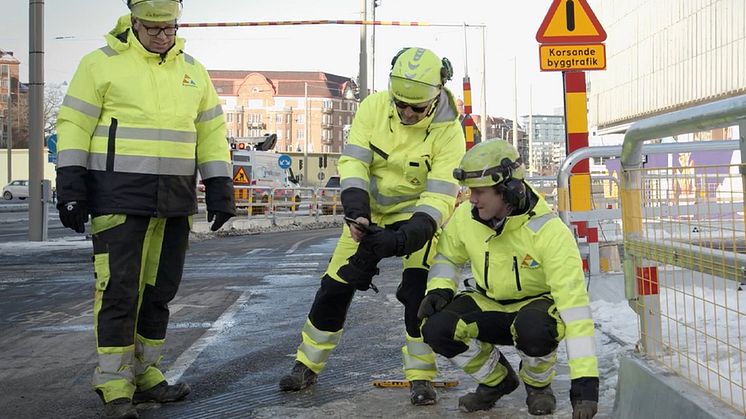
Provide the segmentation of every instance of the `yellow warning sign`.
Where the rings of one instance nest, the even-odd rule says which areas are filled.
[[[540,67],[542,71],[559,71],[582,70],[602,70],[606,68],[605,44],[558,45],[550,44],[548,45],[540,45]]]
[[[238,166],[238,168],[233,177],[233,183],[236,184],[249,184],[249,179],[247,175],[243,166]]]
[[[588,4],[586,0],[554,0],[536,35],[536,40],[540,43],[546,44],[553,43],[568,43],[603,42],[607,36],[605,31]]]

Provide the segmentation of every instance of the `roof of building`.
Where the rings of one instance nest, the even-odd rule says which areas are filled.
[[[20,61],[16,58],[15,57],[13,52],[0,49],[0,62],[7,63],[20,63]]]
[[[275,90],[275,96],[306,96],[306,83],[308,86],[307,95],[313,97],[342,97],[345,89],[348,85],[355,86],[355,82],[351,78],[324,72],[300,71],[263,71],[241,70],[207,70],[219,94],[224,95],[237,95],[245,79],[252,74],[258,74],[264,77]]]

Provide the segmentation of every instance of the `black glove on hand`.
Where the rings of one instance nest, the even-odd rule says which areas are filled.
[[[419,307],[417,315],[420,320],[429,317],[445,308],[453,299],[454,293],[449,289],[440,288],[432,290],[425,295]]]
[[[367,250],[379,259],[395,256],[404,256],[403,251],[405,236],[400,232],[384,228],[379,229],[375,229],[364,236],[360,242],[360,246]]]
[[[85,233],[85,224],[88,220],[89,216],[87,210],[86,201],[71,201],[69,202],[58,204],[59,217],[64,227],[70,228],[78,233]]]
[[[377,264],[380,260],[366,248],[358,247],[358,250],[348,259],[348,263],[339,268],[337,274],[346,282],[355,288],[361,291],[365,291],[371,288],[372,279],[378,272]]]
[[[590,419],[594,417],[597,412],[597,407],[599,387],[599,381],[597,377],[582,377],[571,380],[570,398],[573,409],[573,419]]]
[[[210,227],[211,231],[216,231],[222,227],[230,218],[235,215],[227,213],[220,211],[216,211],[208,210],[208,222],[215,220]]]

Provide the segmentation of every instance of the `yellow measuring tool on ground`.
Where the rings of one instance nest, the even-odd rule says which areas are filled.
[[[373,380],[373,386],[381,388],[401,388],[410,387],[410,380]],[[431,382],[433,387],[440,388],[452,388],[458,386],[459,383],[458,380],[435,380]]]

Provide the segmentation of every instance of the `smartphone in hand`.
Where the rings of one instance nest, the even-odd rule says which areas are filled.
[[[369,226],[360,223],[354,219],[353,219],[349,217],[345,216],[344,219],[349,225],[354,225],[358,228],[366,233],[368,233],[371,231],[369,227]]]

